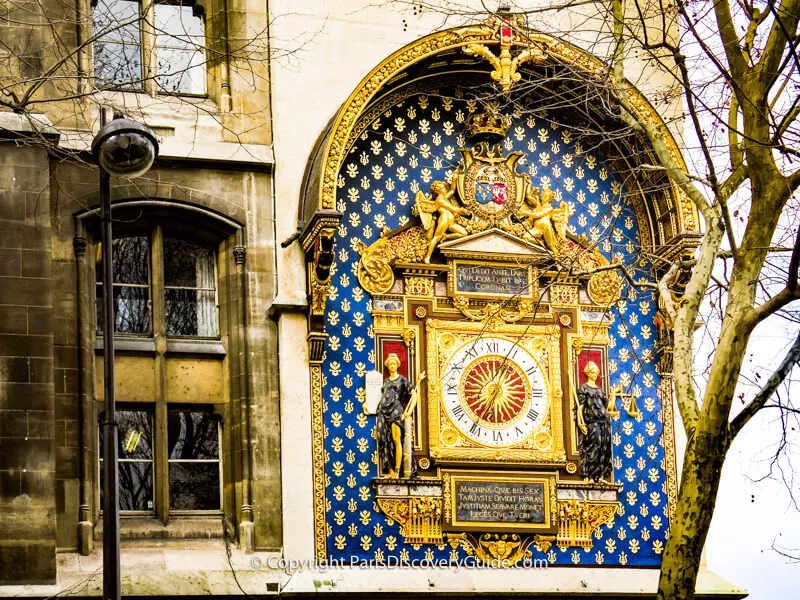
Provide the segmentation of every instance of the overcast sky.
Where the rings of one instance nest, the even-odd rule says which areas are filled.
[[[769,462],[780,439],[781,424],[775,421],[779,413],[773,409],[756,416],[743,430],[734,442],[724,466],[717,506],[706,546],[708,566],[714,572],[749,591],[751,600],[781,600],[800,599],[800,561],[792,561],[774,551],[773,546],[794,550],[793,555],[800,557],[800,512],[792,505],[789,488],[793,489],[795,497],[800,503],[800,471],[785,483],[771,478],[758,482],[769,470]],[[771,335],[761,335],[752,346],[751,364],[756,368],[760,365],[766,374],[779,363],[790,342],[786,325],[780,321],[775,324]],[[795,444],[788,451],[793,453],[795,468],[800,468],[800,431],[794,429],[788,439]],[[800,398],[800,386],[794,384],[792,388],[792,398]],[[792,476],[787,459],[782,463],[788,478]],[[776,470],[775,477],[782,476]]]

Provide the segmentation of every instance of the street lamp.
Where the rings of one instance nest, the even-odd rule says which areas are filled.
[[[145,126],[134,121],[117,116],[107,124],[105,109],[100,109],[101,128],[92,143],[91,151],[100,169],[100,186],[102,221],[102,248],[104,316],[104,381],[103,464],[104,486],[103,519],[103,600],[119,600],[121,592],[120,585],[120,550],[118,485],[119,481],[118,462],[118,426],[116,420],[114,389],[114,335],[113,248],[110,191],[110,179],[111,175],[129,178],[139,177],[148,171],[158,155],[158,143],[153,133]]]

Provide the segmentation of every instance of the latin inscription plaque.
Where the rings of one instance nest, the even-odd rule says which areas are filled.
[[[504,523],[537,523],[541,524],[545,523],[544,483],[496,483],[485,481],[456,480],[456,520],[463,522]]]
[[[499,266],[460,263],[455,263],[455,292],[461,294],[497,295],[502,296],[530,296],[532,292],[531,270],[527,267]]]
[[[462,530],[501,531],[546,531],[554,527],[551,516],[550,506],[551,498],[551,482],[547,479],[528,477],[493,477],[485,475],[473,475],[467,472],[450,474],[450,529]]]

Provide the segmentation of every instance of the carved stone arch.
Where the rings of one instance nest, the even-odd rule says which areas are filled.
[[[324,223],[329,227],[339,216],[336,207],[336,180],[345,156],[353,142],[358,125],[381,97],[416,78],[432,76],[431,69],[475,71],[474,65],[467,65],[462,50],[466,45],[479,43],[490,47],[500,45],[495,29],[487,25],[449,29],[434,33],[411,43],[386,58],[367,75],[347,99],[317,144],[309,160],[299,214],[302,246],[308,252]],[[697,210],[684,193],[665,179],[668,190],[659,209],[661,215],[671,214],[670,223],[658,222],[658,218],[651,210],[636,216],[649,219],[648,225],[654,236],[654,248],[670,248],[670,254],[684,251],[694,246],[700,228]],[[527,30],[524,41],[514,41],[515,46],[539,46],[553,64],[567,65],[599,80],[607,77],[608,67],[600,59],[581,49],[548,34]],[[631,88],[630,101],[632,107],[642,119],[660,128],[672,155],[681,165],[685,164],[676,140],[658,113],[641,92]]]
[[[223,197],[185,186],[157,181],[141,181],[131,182],[121,181],[111,188],[112,207],[129,207],[135,204],[144,206],[149,202],[151,206],[171,206],[175,209],[206,215],[210,221],[217,221],[233,229],[240,229],[246,221],[246,216],[243,208],[229,201]],[[99,191],[94,191],[79,198],[80,204],[91,208],[76,213],[76,219],[98,212],[100,203]]]

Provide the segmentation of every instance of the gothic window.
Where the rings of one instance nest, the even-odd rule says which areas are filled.
[[[202,337],[219,337],[216,277],[216,253],[211,249],[182,239],[163,236],[160,228],[156,228],[150,237],[142,236],[119,237],[113,241],[113,277],[115,324],[115,333],[149,336],[154,331],[165,331],[167,336]],[[96,310],[98,332],[103,328],[103,277],[100,244],[97,249],[96,292]],[[153,302],[159,303],[158,310],[153,310]]]
[[[153,469],[153,414],[151,409],[119,409],[116,414],[119,427],[118,446],[119,468],[119,502],[121,511],[130,512],[152,512],[154,508]],[[104,455],[102,418],[101,414],[99,457],[100,479],[100,495],[102,504],[104,479],[103,467]]]
[[[213,413],[200,411],[193,409],[173,409],[168,411],[168,456],[169,502],[170,510],[220,510],[221,473],[219,447],[219,421]]]
[[[194,2],[179,0],[162,0],[154,2],[143,2],[139,0],[94,0],[93,5],[93,29],[97,39],[93,45],[95,82],[98,87],[132,90],[144,90],[150,80],[155,82],[155,92],[200,95],[206,94],[205,45],[205,27],[202,8]]]
[[[173,512],[221,510],[220,417],[204,406],[169,406],[166,419],[166,450],[159,452],[160,445],[155,441],[163,427],[156,426],[161,413],[151,408],[128,408],[122,403],[116,413],[119,426],[118,450],[119,460],[119,492],[120,512],[131,513],[155,513],[157,498],[169,498],[169,510]],[[103,415],[100,420],[99,477],[101,507],[103,496]],[[155,473],[166,468],[166,476],[158,477]],[[156,486],[167,486],[166,494]]]

